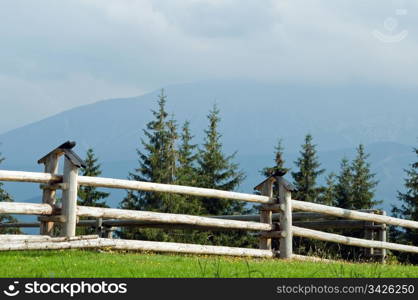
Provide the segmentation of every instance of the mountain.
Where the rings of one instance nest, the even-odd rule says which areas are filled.
[[[373,163],[373,168],[381,182],[378,189],[378,197],[385,200],[385,207],[394,202],[397,189],[401,188],[403,171],[413,159],[412,146],[417,142],[418,122],[416,117],[418,109],[417,90],[406,88],[402,90],[379,86],[363,86],[353,85],[328,87],[324,86],[301,86],[286,84],[279,85],[245,81],[206,81],[165,87],[165,91],[168,96],[168,110],[174,113],[179,123],[189,120],[197,142],[201,142],[203,131],[207,124],[206,115],[215,102],[220,108],[222,119],[221,127],[225,149],[229,153],[238,150],[237,160],[247,174],[247,180],[240,190],[249,192],[261,179],[258,171],[272,162],[272,150],[279,136],[284,139],[289,166],[293,166],[299,147],[306,133],[312,134],[320,152],[322,163],[328,170],[337,170],[342,155],[353,155],[354,148],[360,143],[366,144]],[[93,147],[101,160],[105,176],[123,178],[136,167],[136,151],[146,123],[152,118],[151,110],[156,107],[157,91],[137,97],[107,100],[75,108],[0,135],[1,151],[7,159],[0,168],[41,172],[42,168],[35,163],[39,158],[64,141],[71,139],[78,142],[76,152],[83,156],[88,147]],[[19,202],[31,198],[40,192],[37,185],[6,183],[8,189]],[[116,205],[125,192],[112,192],[112,204]]]

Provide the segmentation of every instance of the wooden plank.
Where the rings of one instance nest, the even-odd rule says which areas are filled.
[[[293,241],[292,224],[292,209],[291,192],[288,188],[287,182],[281,177],[279,177],[277,182],[279,187],[279,204],[281,209],[280,216],[280,229],[281,233],[280,242],[280,258],[284,259],[288,259],[292,257],[293,253],[292,246]]]
[[[292,200],[292,207],[298,210],[314,212],[321,213],[325,213],[325,214],[348,219],[368,221],[405,227],[414,229],[418,229],[418,222],[409,220],[400,219],[383,215],[373,214],[351,210],[329,206],[308,202],[296,200]]]
[[[260,203],[274,203],[274,199],[264,196],[249,194],[225,191],[203,188],[155,183],[137,181],[95,177],[79,176],[78,181],[80,185],[100,187],[110,188],[125,189],[138,190],[154,192],[162,192],[182,194],[204,197],[210,197],[251,202]]]
[[[95,238],[97,239],[85,240],[79,240],[56,242],[40,242],[0,244],[0,251],[21,250],[39,250],[62,249],[87,248],[106,248],[120,250],[150,251],[159,252],[184,253],[207,255],[223,255],[236,256],[253,257],[270,258],[274,257],[273,251],[256,249],[218,246],[213,246],[189,244],[132,240],[109,239],[101,238]]]
[[[62,214],[65,218],[65,222],[62,227],[62,235],[66,237],[71,237],[75,236],[76,232],[77,212],[77,199],[78,187],[77,183],[78,171],[78,167],[72,164],[72,162],[65,156],[64,165],[64,171],[63,182],[69,187],[63,191],[62,198]]]
[[[338,243],[346,245],[353,246],[368,248],[380,248],[397,251],[414,253],[418,253],[418,247],[414,246],[404,245],[392,243],[377,241],[366,240],[357,238],[343,236],[337,234],[327,233],[320,231],[293,226],[293,235],[303,237],[319,240]]]
[[[177,214],[159,213],[155,212],[141,211],[117,209],[93,207],[79,206],[77,208],[77,215],[83,217],[89,217],[115,219],[125,219],[141,221],[150,221],[158,223],[171,224],[188,224],[212,227],[248,230],[265,231],[269,231],[273,229],[272,225],[255,222],[245,222],[241,221],[217,219],[205,217]]]
[[[55,213],[54,209],[51,205],[47,204],[20,203],[14,202],[0,202],[0,215],[1,213],[8,214],[13,214],[36,215],[51,215]]]
[[[62,175],[53,175],[48,173],[32,172],[12,171],[0,170],[0,181],[24,182],[39,183],[51,184],[62,183]]]
[[[274,181],[272,180],[266,180],[268,181],[264,181],[261,187],[261,194],[270,198],[274,197],[273,196],[273,187]],[[262,210],[264,211],[260,211],[260,223],[263,223],[271,225],[273,224],[272,217],[272,211]],[[271,250],[272,248],[272,239],[269,237],[265,237],[261,236],[259,242],[259,248],[262,249],[267,250]]]

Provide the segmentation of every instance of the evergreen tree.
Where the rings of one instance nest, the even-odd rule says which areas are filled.
[[[102,200],[109,196],[109,193],[101,192],[97,190],[97,188],[89,186],[80,186],[78,190],[78,205],[84,206],[103,207],[108,207],[105,200]],[[95,155],[93,149],[89,148],[87,152],[85,161],[86,167],[82,171],[82,176],[89,176],[96,177],[102,175],[101,166],[98,162],[98,159]]]
[[[418,221],[418,148],[415,148],[414,151],[417,157],[416,162],[412,163],[410,169],[405,171],[407,176],[404,184],[406,191],[404,192],[398,192],[398,198],[401,206],[392,208],[392,212],[395,217],[403,218],[404,219]],[[401,230],[394,230],[391,235],[403,243],[418,246],[418,230],[414,229],[405,228]],[[415,264],[418,264],[418,254],[403,253],[399,253],[398,256],[401,261],[408,261]]]
[[[175,184],[176,174],[176,163],[177,157],[176,142],[178,138],[176,121],[172,118],[168,118],[168,114],[166,110],[166,95],[162,89],[158,97],[158,109],[152,111],[154,119],[148,123],[146,128],[143,132],[145,137],[141,141],[144,150],[137,149],[139,167],[133,172],[129,174],[129,179],[139,181],[169,184]],[[126,197],[122,201],[120,207],[126,209],[177,213],[181,212],[182,207],[177,200],[180,196],[167,193],[161,193],[129,190]],[[163,230],[126,228],[120,233],[121,237],[130,238],[169,241],[173,240],[169,233]]]
[[[300,152],[301,157],[296,160],[295,163],[299,170],[296,172],[292,172],[292,176],[294,180],[294,184],[296,189],[295,198],[302,201],[314,202],[318,202],[320,200],[318,199],[321,189],[317,185],[317,180],[320,175],[326,171],[323,169],[319,169],[320,165],[317,154],[316,147],[312,142],[313,138],[309,133],[305,138],[305,142],[302,146],[302,150]]]
[[[351,167],[352,169],[352,206],[351,204],[352,209],[371,209],[382,201],[374,201],[375,188],[379,181],[374,180],[375,174],[371,173],[370,169],[370,165],[367,161],[370,155],[365,153],[364,146],[360,144],[357,149],[357,155],[353,162]]]
[[[351,209],[354,207],[353,200],[353,190],[352,186],[353,178],[352,169],[350,165],[349,160],[345,157],[341,160],[340,168],[340,172],[337,178],[337,183],[335,188],[336,196],[336,203],[338,207],[342,208]]]
[[[336,175],[335,173],[331,173],[327,176],[326,181],[326,186],[322,188],[321,194],[319,198],[319,203],[325,205],[331,206],[335,206],[336,204]]]
[[[242,171],[239,170],[239,165],[233,162],[236,153],[226,156],[222,151],[221,135],[218,130],[220,120],[219,109],[215,105],[208,115],[209,127],[205,132],[206,136],[203,146],[199,153],[198,166],[199,178],[200,180],[199,185],[206,188],[223,190],[228,191],[232,191],[236,189],[245,177]],[[224,215],[241,213],[245,211],[245,205],[241,202],[222,199],[210,198],[205,198],[202,203],[207,214],[214,215]]]
[[[13,199],[10,194],[9,194],[4,190],[2,181],[1,183],[0,181],[0,202],[13,202]],[[16,223],[18,219],[16,219],[10,215],[6,214],[0,214],[0,223]],[[21,233],[20,229],[18,228],[0,228],[0,234],[17,234]],[[0,152],[0,165],[4,160]]]
[[[154,119],[147,124],[147,128],[143,131],[146,139],[140,139],[144,150],[137,149],[139,166],[134,172],[129,175],[130,179],[139,181],[152,182],[171,184],[175,181],[176,158],[177,154],[175,149],[175,145],[177,137],[176,129],[176,122],[172,119],[168,119],[168,114],[165,109],[166,103],[166,96],[163,89],[158,98],[158,110],[152,111]],[[168,210],[171,195],[164,193],[159,193],[139,191],[128,191],[127,195],[121,204],[121,208],[129,209],[159,211],[164,212]]]
[[[176,173],[176,179],[175,183],[179,185],[190,186],[198,186],[198,171],[196,167],[196,163],[198,158],[197,149],[197,145],[192,143],[193,137],[190,132],[190,124],[187,120],[182,127],[182,132],[180,137],[181,141],[177,151],[178,155],[178,163]],[[178,195],[182,199],[177,201],[182,204],[181,213],[199,215],[204,213],[201,199],[187,195]]]
[[[290,170],[289,169],[284,167],[285,162],[283,158],[283,154],[284,148],[282,143],[282,139],[279,139],[278,143],[275,147],[275,161],[275,165],[272,167],[267,167],[262,170],[262,174],[266,177],[268,177],[278,173],[286,173]]]
[[[275,151],[274,155],[275,157],[274,162],[275,160],[275,165],[272,167],[268,167],[264,168],[261,172],[261,174],[267,178],[275,174],[282,174],[287,173],[290,169],[284,167],[285,162],[283,158],[283,154],[284,148],[282,144],[282,139],[279,139],[277,144],[274,149]],[[278,196],[278,192],[275,187],[273,192],[274,196]]]

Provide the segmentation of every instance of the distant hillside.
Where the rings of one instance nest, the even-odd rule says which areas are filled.
[[[229,152],[238,150],[237,159],[247,173],[247,181],[241,189],[247,191],[261,179],[257,171],[272,162],[271,151],[279,136],[283,138],[290,162],[294,160],[304,136],[308,132],[312,134],[320,152],[324,166],[331,170],[338,168],[338,163],[344,153],[350,155],[356,144],[365,143],[372,154],[373,167],[381,181],[378,196],[385,199],[387,203],[392,202],[404,176],[402,170],[412,161],[411,146],[417,142],[418,128],[416,90],[394,90],[386,87],[358,86],[329,87],[310,86],[272,85],[241,81],[217,81],[185,84],[167,87],[168,108],[181,123],[190,119],[197,143],[201,140],[203,131],[207,124],[206,113],[215,102],[220,107],[223,120],[221,126],[225,150]],[[155,108],[157,91],[139,97],[107,100],[76,108],[0,135],[0,150],[7,159],[1,168],[28,170],[43,170],[36,163],[37,159],[67,139],[78,141],[77,152],[82,156],[88,147],[93,147],[102,161],[106,176],[125,177],[136,165],[136,152],[143,129],[152,116],[150,110]],[[16,196],[18,201],[34,197],[35,192],[39,193],[37,186],[28,184],[24,189],[15,184],[6,184],[10,191]],[[113,204],[118,203],[123,192],[114,194]]]

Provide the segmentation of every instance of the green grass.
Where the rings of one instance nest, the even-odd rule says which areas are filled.
[[[418,277],[418,266],[391,264],[382,265],[378,264],[360,264],[339,262],[331,263],[323,263],[292,261],[286,261],[262,259],[251,259],[208,256],[167,255],[157,254],[135,253],[101,252],[73,250],[65,250],[61,251],[0,252],[0,277],[45,277],[49,278],[72,277],[171,277],[228,277],[351,277]]]

